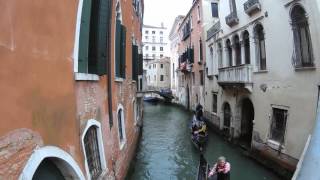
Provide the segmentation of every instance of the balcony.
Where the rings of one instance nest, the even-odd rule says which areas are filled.
[[[220,31],[221,27],[220,22],[218,22],[214,24],[207,32],[207,40],[209,40],[211,38]]]
[[[261,10],[261,5],[259,1],[260,0],[248,0],[248,1],[244,3],[244,9],[247,14],[250,15]]]
[[[232,12],[227,16],[225,17],[226,23],[227,25],[231,27],[239,23],[239,20],[236,12]]]
[[[246,89],[250,92],[252,92],[252,83],[253,85],[252,76],[252,66],[249,64],[245,65],[242,65],[234,67],[228,67],[219,69],[219,73],[218,80],[219,85],[223,87],[241,87]]]

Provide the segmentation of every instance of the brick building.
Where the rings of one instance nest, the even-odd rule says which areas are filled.
[[[202,0],[195,0],[186,16],[185,16],[178,29],[178,33],[180,37],[180,43],[178,48],[179,60],[179,79],[178,98],[181,104],[188,108],[193,108],[199,103],[203,104],[204,100],[203,97],[204,75],[204,71],[205,55],[204,57],[205,50],[203,44],[204,40],[202,30],[203,21],[202,14]]]
[[[119,0],[92,1],[88,0],[64,1],[60,0],[54,1],[35,0],[19,2],[13,1],[2,1],[0,15],[0,56],[3,62],[0,69],[1,95],[0,112],[2,116],[0,130],[0,179],[42,179],[49,176],[68,179],[124,179],[134,153],[139,135],[142,115],[142,101],[136,94],[137,89],[141,87],[142,63],[142,52],[141,33],[144,4],[142,0],[136,0],[128,2]]]

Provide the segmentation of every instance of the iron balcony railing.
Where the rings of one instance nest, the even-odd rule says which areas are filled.
[[[226,23],[227,25],[231,27],[239,23],[239,20],[236,12],[232,12],[227,16],[225,17]]]
[[[249,15],[253,14],[253,13],[261,10],[261,5],[259,0],[246,0],[248,1],[244,3],[244,8],[245,12]]]
[[[220,31],[221,27],[220,22],[218,22],[214,24],[207,32],[207,40],[214,36],[214,35]]]
[[[218,82],[221,83],[237,83],[235,84],[244,83],[252,83],[252,67],[249,63],[245,65],[236,66],[232,67],[220,68],[219,71]]]

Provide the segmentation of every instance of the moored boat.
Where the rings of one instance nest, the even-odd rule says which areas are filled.
[[[143,99],[145,102],[156,103],[160,100],[158,97],[148,96],[149,97],[144,97],[144,99]]]

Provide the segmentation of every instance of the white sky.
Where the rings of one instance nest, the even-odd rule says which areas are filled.
[[[173,24],[175,18],[179,15],[186,15],[192,4],[192,0],[144,0],[144,5],[145,3],[144,10],[144,24],[149,25],[160,26],[162,21],[164,24],[164,26],[168,28],[168,31],[170,31]]]

